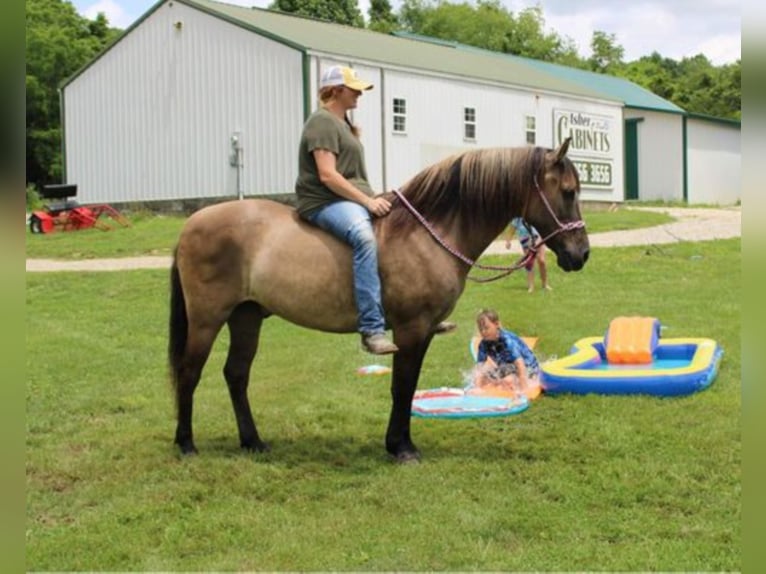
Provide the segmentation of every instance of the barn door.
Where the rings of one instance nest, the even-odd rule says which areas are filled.
[[[638,124],[643,118],[631,118],[625,120],[625,156],[624,160],[625,170],[625,200],[635,200],[639,198],[639,180],[638,157]]]

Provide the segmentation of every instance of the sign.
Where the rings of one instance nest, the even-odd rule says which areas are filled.
[[[616,121],[613,117],[577,111],[553,109],[554,147],[558,147],[568,137],[572,138],[567,155],[574,163],[578,171],[582,187],[599,188],[605,189],[614,187],[613,174],[614,154],[618,151],[615,131]]]

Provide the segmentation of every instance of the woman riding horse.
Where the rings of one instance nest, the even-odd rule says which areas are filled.
[[[588,258],[589,246],[578,204],[580,186],[577,171],[567,156],[568,138],[557,150],[529,147],[474,150],[448,158],[417,173],[397,194],[388,195],[392,206],[389,216],[374,220],[385,317],[399,351],[394,355],[391,387],[392,405],[384,447],[400,463],[418,459],[420,454],[410,436],[411,405],[424,357],[438,324],[450,314],[463,290],[471,265],[516,215],[522,217],[539,231],[547,246],[556,253],[558,265],[567,272],[581,269]],[[253,420],[247,393],[251,365],[257,350],[262,321],[274,314],[303,327],[337,333],[355,332],[357,325],[351,248],[333,236],[303,221],[293,208],[273,201],[257,199],[222,203],[202,209],[189,218],[179,238],[171,271],[171,301],[169,359],[177,406],[176,442],[183,454],[196,453],[192,430],[193,394],[214,341],[223,325],[229,325],[230,344],[224,372],[237,422],[241,447],[255,452],[267,449]]]

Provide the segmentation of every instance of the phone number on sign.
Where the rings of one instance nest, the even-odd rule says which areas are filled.
[[[574,160],[573,162],[579,174],[581,186],[612,186],[612,165],[609,163]]]

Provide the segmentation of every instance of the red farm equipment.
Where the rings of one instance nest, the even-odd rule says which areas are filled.
[[[105,231],[114,228],[101,217],[106,216],[122,226],[126,227],[130,226],[129,221],[114,208],[106,204],[81,205],[73,199],[77,193],[77,184],[56,184],[44,186],[41,195],[42,199],[49,201],[42,210],[34,211],[29,218],[29,228],[32,233],[51,233],[58,230],[63,231],[72,231],[91,228],[97,228]]]

